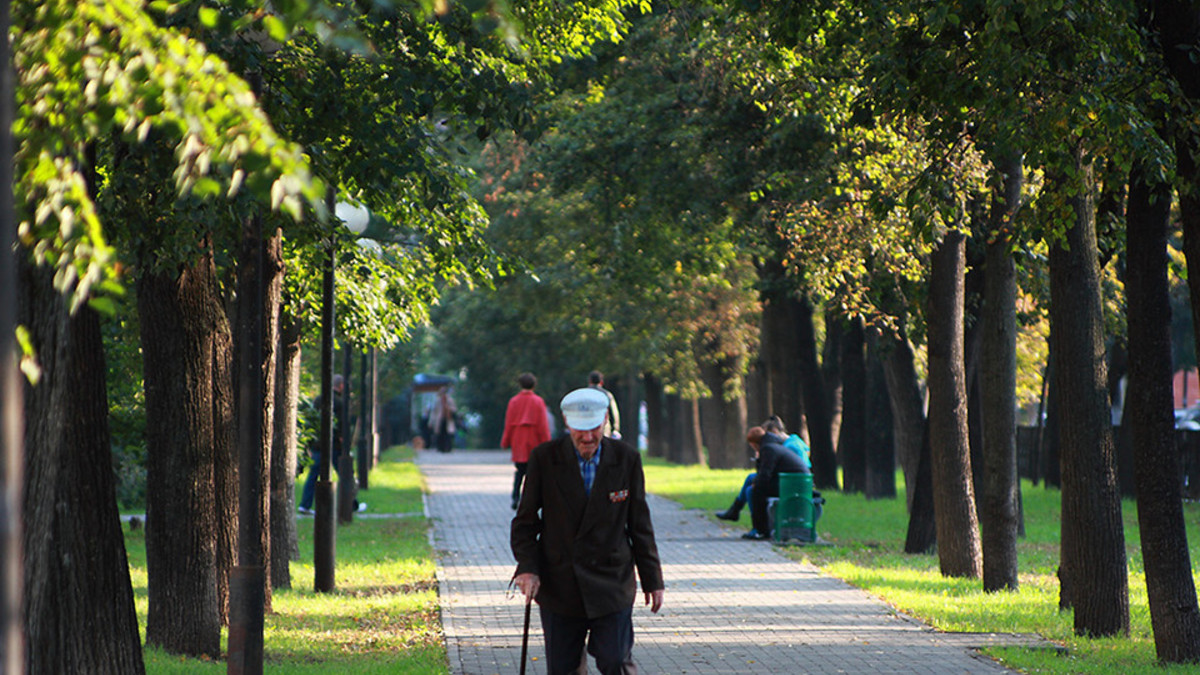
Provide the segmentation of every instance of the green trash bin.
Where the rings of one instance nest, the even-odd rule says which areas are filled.
[[[813,489],[813,479],[811,474],[799,473],[781,473],[779,479],[779,500],[776,505],[774,536],[775,542],[782,542],[794,539],[806,542],[815,542],[812,495]]]

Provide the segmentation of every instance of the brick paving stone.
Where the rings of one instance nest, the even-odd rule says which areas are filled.
[[[794,673],[998,674],[1011,672],[971,648],[1003,641],[1003,636],[987,634],[966,637],[940,633],[810,565],[788,559],[767,542],[742,540],[737,532],[710,521],[703,512],[651,495],[650,503],[667,586],[665,605],[656,616],[641,604],[640,590],[634,613],[634,659],[643,675]],[[507,452],[457,450],[451,453],[419,452],[418,463],[427,481],[426,512],[432,521],[431,539],[438,561],[439,598],[451,673],[458,675],[499,675],[519,672],[524,602],[507,586],[515,568],[508,541],[512,512],[509,502],[513,472]],[[535,604],[530,630],[528,674],[544,674],[542,634]]]

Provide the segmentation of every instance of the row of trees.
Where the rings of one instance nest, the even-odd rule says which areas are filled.
[[[628,40],[559,72],[560,93],[544,111],[555,122],[535,145],[515,137],[493,140],[481,156],[479,194],[493,216],[489,235],[497,248],[526,267],[493,289],[455,295],[435,317],[450,363],[468,365],[473,398],[501,402],[518,371],[535,369],[549,392],[564,391],[592,366],[645,385],[653,452],[717,467],[742,466],[745,423],[771,410],[808,433],[817,486],[835,488],[840,459],[846,488],[884,496],[891,465],[865,440],[878,411],[887,412],[913,504],[907,550],[937,550],[943,574],[980,577],[986,590],[1016,589],[1020,514],[1015,447],[1019,331],[1046,309],[1063,504],[1060,605],[1072,609],[1078,634],[1120,635],[1129,633],[1127,573],[1110,415],[1106,329],[1113,319],[1127,323],[1129,397],[1124,408],[1133,443],[1142,544],[1157,651],[1162,661],[1200,661],[1200,622],[1184,530],[1172,421],[1168,238],[1174,218],[1181,224],[1186,265],[1200,266],[1196,202],[1196,50],[1200,11],[1190,2],[1102,3],[1084,8],[1054,2],[874,3],[831,0],[814,3],[665,3],[638,20]],[[834,449],[829,375],[842,386],[838,454]],[[664,420],[682,428],[667,448],[655,443]],[[1191,273],[1192,314],[1200,315],[1200,275]],[[657,408],[662,389],[679,400],[665,418]],[[921,370],[928,393],[928,415],[921,404]]]
[[[143,381],[118,390],[141,401],[145,414],[149,604],[145,641],[173,653],[219,658],[222,625],[230,621],[234,566],[260,565],[266,570],[261,591],[269,612],[272,588],[289,586],[288,560],[295,547],[295,514],[291,505],[300,345],[333,317],[325,285],[337,264],[337,333],[344,346],[390,348],[426,317],[442,283],[487,280],[501,265],[480,238],[487,216],[471,196],[461,143],[503,129],[530,128],[529,104],[548,65],[587,53],[595,40],[620,38],[629,2],[531,3],[249,2],[220,3],[53,0],[12,4],[13,125],[16,202],[0,219],[15,227],[16,274],[4,267],[4,348],[20,346],[25,395],[16,395],[16,370],[4,370],[4,586],[0,661],[10,673],[142,673],[142,652],[113,485],[105,354],[121,339],[135,339]],[[366,204],[373,214],[366,247],[330,219],[335,201]],[[240,653],[230,672],[262,671]]]

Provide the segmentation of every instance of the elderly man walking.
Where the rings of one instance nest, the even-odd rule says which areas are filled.
[[[633,635],[632,612],[636,594],[635,567],[649,608],[656,613],[664,602],[664,583],[646,494],[640,454],[628,444],[603,435],[609,402],[604,393],[590,387],[569,392],[560,405],[569,436],[541,444],[531,452],[525,478],[525,487],[511,529],[511,547],[517,563],[514,582],[527,598],[537,599],[540,609],[549,675],[568,675],[586,666],[585,644],[602,675],[635,675],[638,671],[632,659]]]

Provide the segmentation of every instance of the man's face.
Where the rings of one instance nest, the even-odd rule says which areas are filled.
[[[600,445],[603,434],[603,423],[594,429],[586,430],[578,430],[569,428],[570,435],[575,447],[581,456],[586,460],[591,458]]]

